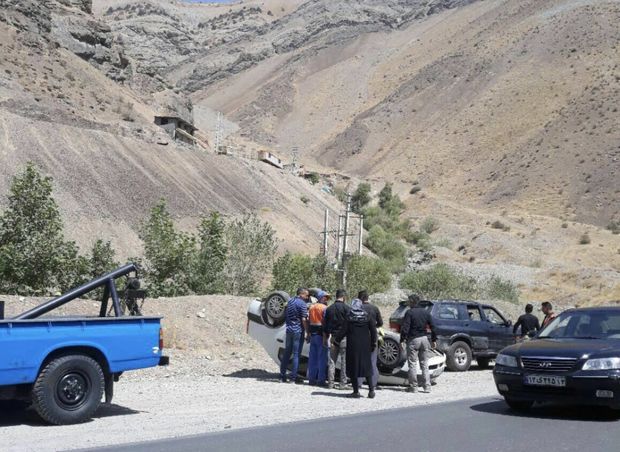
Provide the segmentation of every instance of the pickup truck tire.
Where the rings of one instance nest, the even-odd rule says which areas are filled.
[[[268,294],[264,301],[264,313],[267,318],[265,319],[270,326],[275,327],[280,325],[284,322],[286,314],[286,305],[290,298],[286,292],[280,291],[276,291]]]
[[[446,364],[449,370],[454,371],[467,371],[471,365],[472,357],[472,353],[468,343],[461,341],[455,341],[449,348],[447,352],[447,360]]]
[[[42,419],[51,424],[62,425],[79,423],[89,420],[98,408],[101,402],[105,384],[103,371],[97,361],[85,355],[68,355],[54,359],[43,368],[33,386],[32,395],[33,406]]]

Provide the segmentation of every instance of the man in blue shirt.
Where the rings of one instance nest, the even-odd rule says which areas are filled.
[[[280,382],[287,382],[286,371],[292,354],[293,360],[291,373],[289,378],[296,383],[303,383],[303,379],[298,376],[299,359],[304,341],[304,332],[307,332],[309,339],[310,335],[310,331],[308,327],[308,310],[306,304],[309,297],[309,290],[300,287],[297,291],[297,295],[288,302],[286,308],[286,332],[285,349],[280,368]]]

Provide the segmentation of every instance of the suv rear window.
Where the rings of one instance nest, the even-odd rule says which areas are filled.
[[[459,320],[459,312],[458,305],[454,304],[442,303],[437,305],[434,311],[434,315],[437,319],[446,320]]]

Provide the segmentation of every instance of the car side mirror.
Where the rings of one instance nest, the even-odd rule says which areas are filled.
[[[506,324],[507,327],[509,327],[513,325],[512,321],[511,320],[507,320],[505,324]]]

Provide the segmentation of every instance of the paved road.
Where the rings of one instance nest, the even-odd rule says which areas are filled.
[[[186,437],[98,449],[97,451],[165,452],[204,451],[271,451],[317,452],[322,450],[393,451],[410,450],[421,451],[459,451],[463,452],[496,451],[508,452],[539,451],[555,452],[560,451],[620,451],[620,423],[618,414],[603,408],[579,408],[543,406],[534,408],[528,415],[517,414],[509,410],[501,399],[485,398],[341,417]]]

